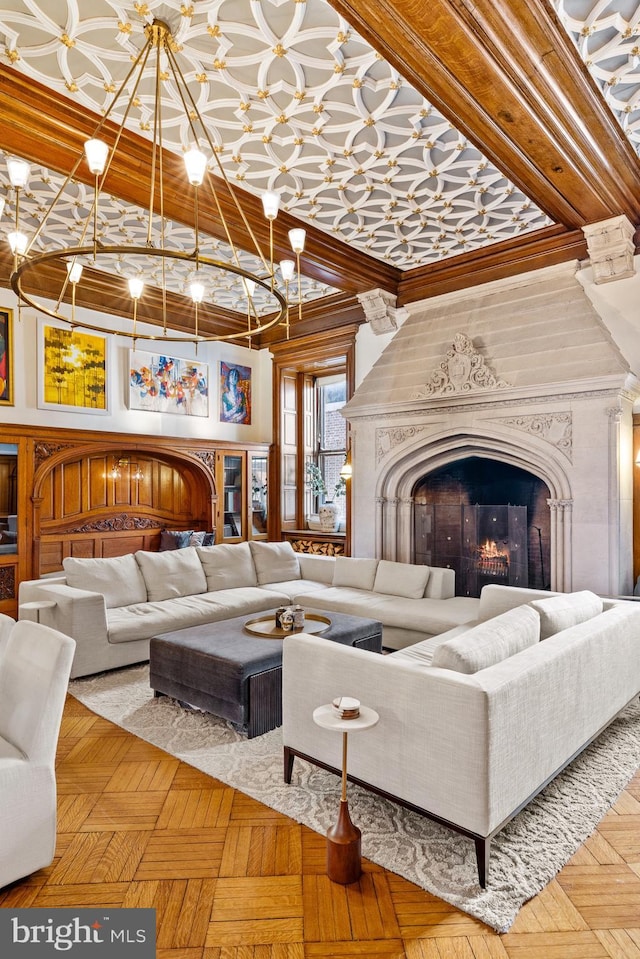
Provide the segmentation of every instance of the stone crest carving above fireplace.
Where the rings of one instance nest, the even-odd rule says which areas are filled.
[[[426,384],[411,393],[411,399],[422,399],[432,396],[456,393],[465,393],[481,390],[503,389],[511,385],[504,380],[498,379],[487,365],[483,355],[475,347],[470,337],[463,333],[457,332],[453,342],[444,359],[434,371]]]

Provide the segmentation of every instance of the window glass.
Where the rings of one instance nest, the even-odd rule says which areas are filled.
[[[340,411],[346,402],[346,376],[334,376],[318,378],[316,382],[318,405],[318,465],[322,473],[327,492],[324,497],[325,501],[333,501],[339,509],[339,515],[344,516],[345,508],[344,484],[340,479],[340,472],[345,459],[347,436],[347,423]]]

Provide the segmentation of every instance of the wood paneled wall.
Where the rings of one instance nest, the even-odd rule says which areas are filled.
[[[61,569],[64,556],[98,557],[119,555],[139,549],[158,549],[161,528],[215,530],[218,498],[215,475],[216,452],[245,448],[240,444],[166,437],[143,438],[138,435],[62,429],[41,429],[30,426],[0,427],[0,442],[18,445],[18,548],[15,554],[0,555],[0,611],[16,616],[19,582]],[[123,466],[116,480],[108,475],[116,460],[128,459],[139,466],[144,478],[135,481],[132,467]]]

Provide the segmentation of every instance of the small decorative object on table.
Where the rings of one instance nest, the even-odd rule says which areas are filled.
[[[292,607],[286,607],[281,614],[280,621],[281,629],[286,632],[290,632],[293,631],[294,625],[294,613]]]
[[[343,697],[337,697],[332,701],[332,705],[336,708],[341,719],[352,719],[358,717],[360,712],[360,701],[354,698],[341,696]]]
[[[317,707],[313,713],[314,722],[324,728],[343,732],[341,800],[338,820],[327,832],[327,875],[332,881],[343,884],[349,884],[357,881],[361,874],[361,830],[351,822],[347,801],[347,731],[365,730],[376,725],[379,719],[378,713],[370,707],[361,706],[359,700],[348,697],[337,697],[330,704]],[[343,710],[350,715],[342,715]]]

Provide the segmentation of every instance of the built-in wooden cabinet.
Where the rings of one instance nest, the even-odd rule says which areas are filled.
[[[268,448],[260,446],[243,449],[237,448],[218,451],[216,455],[216,483],[218,491],[218,508],[216,526],[216,542],[234,543],[244,540],[267,538],[268,505]]]

